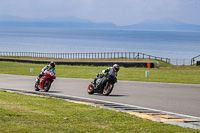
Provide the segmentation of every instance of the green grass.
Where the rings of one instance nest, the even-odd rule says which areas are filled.
[[[120,71],[118,73],[118,80],[139,81],[155,82],[174,83],[198,84],[200,84],[200,68],[196,66],[173,66],[163,62],[161,62],[161,67],[159,68],[155,68],[149,69],[145,68],[141,68],[129,67],[131,68],[120,67]],[[96,74],[101,72],[103,70],[110,66],[82,66],[60,65],[56,65],[56,67],[57,77],[74,78],[95,78]],[[1,61],[0,64],[0,73],[5,74],[26,75],[32,76],[36,76],[40,73],[42,68],[48,64],[39,64],[23,63],[13,62]],[[145,71],[149,71],[150,73],[150,77],[145,77]],[[33,73],[29,73],[31,68],[33,68]]]
[[[159,123],[144,119],[142,119],[126,114],[99,108],[90,107],[90,106],[71,103],[60,99],[42,98],[40,97],[26,96],[19,94],[11,93],[0,91],[0,132],[4,133],[9,132],[17,132],[21,133],[26,132],[92,132],[136,132],[165,132],[169,133],[180,132],[198,132],[198,131],[177,126]],[[134,68],[129,68],[121,67],[118,76],[118,80],[141,81],[158,82],[177,83],[200,84],[199,78],[200,76],[199,67],[193,66],[181,66],[177,67],[160,61],[160,69]],[[76,78],[94,78],[96,74],[110,66],[99,67],[93,66],[80,66],[60,65],[56,65],[57,77]],[[38,76],[42,69],[46,64],[38,64],[24,63],[1,61],[0,64],[0,73],[7,74]],[[146,70],[150,71],[150,77],[145,77],[145,72]],[[33,73],[29,73],[31,68],[33,68]]]
[[[98,108],[92,107],[87,105],[77,104],[65,101],[61,99],[56,99],[24,95],[15,93],[11,93],[3,91],[0,91],[0,132],[3,133],[11,133],[9,132],[22,133],[37,132],[44,133],[48,132],[49,133],[62,133],[67,132],[71,133],[78,132],[102,132],[111,133],[122,132],[120,133],[128,132],[132,133],[136,132],[143,133],[158,133],[162,132],[171,133],[177,132],[184,133],[189,133],[198,132],[197,130],[189,129],[173,125],[163,124],[164,123],[153,122],[149,120],[143,119],[129,115],[124,113]]]

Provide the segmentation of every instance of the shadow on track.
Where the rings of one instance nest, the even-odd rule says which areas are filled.
[[[62,91],[48,91],[48,93],[60,93]]]
[[[120,97],[129,96],[127,95],[122,95],[112,94],[114,95],[111,94],[107,96],[104,97]],[[101,96],[105,96],[102,94],[97,94],[99,93],[93,95]]]
[[[127,95],[111,95],[113,94],[107,96],[116,97],[120,97],[129,96]]]

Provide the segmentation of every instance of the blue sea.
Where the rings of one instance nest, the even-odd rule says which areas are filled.
[[[147,31],[125,30],[100,30],[78,29],[62,29],[34,28],[0,28],[0,51],[23,52],[34,52],[57,53],[77,53],[112,52],[138,52],[160,57],[178,59],[190,59],[200,54],[200,32],[194,32],[172,31]]]

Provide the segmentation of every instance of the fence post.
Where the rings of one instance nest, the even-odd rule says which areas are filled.
[[[195,59],[193,57],[193,66],[195,63]]]

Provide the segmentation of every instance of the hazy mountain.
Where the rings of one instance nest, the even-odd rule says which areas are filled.
[[[3,22],[25,22],[32,21],[35,19],[30,19],[29,17],[29,19],[21,17],[8,15],[2,15],[1,17],[0,15],[0,20],[1,24]]]
[[[74,22],[91,22],[91,21],[84,19],[77,18],[72,16],[68,17],[54,17],[52,16],[44,18],[40,19],[42,18],[28,18],[15,16],[7,15],[4,15],[0,16],[0,22],[69,22],[67,21]]]
[[[129,29],[138,30],[159,30],[170,31],[174,30],[179,31],[200,31],[200,25],[196,25],[183,23],[175,20],[173,19],[169,19],[151,20],[147,20],[140,23],[134,25],[120,26],[116,26],[115,24],[107,22],[103,23],[96,23],[86,19],[82,19],[71,16],[72,17],[49,17],[41,19],[39,18],[26,18],[14,16],[4,15],[0,17],[0,27],[43,27],[62,28],[71,28],[90,29],[124,29],[131,30]]]
[[[157,21],[153,20],[147,20],[137,24],[133,25],[126,26],[122,26],[121,28],[126,29],[145,30],[157,30],[172,31],[173,30],[177,31],[181,30],[188,31],[200,31],[200,25],[196,25],[183,23],[173,19],[168,19],[164,18],[166,19],[155,20]]]
[[[0,27],[44,27],[61,28],[84,28],[101,29],[111,29],[116,28],[116,25],[112,23],[95,23],[86,19],[82,19],[71,16],[72,17],[62,17],[64,18],[58,17],[49,17],[41,19],[39,18],[26,18],[14,16],[4,15],[5,16],[0,16]]]

